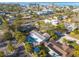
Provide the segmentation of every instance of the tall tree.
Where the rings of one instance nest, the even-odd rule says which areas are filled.
[[[15,48],[10,42],[7,46],[7,48],[10,53],[14,51],[15,49]]]
[[[39,52],[39,56],[42,57],[46,57],[47,55],[46,51],[44,50],[42,50]]]
[[[15,33],[15,37],[19,44],[20,43],[21,43],[25,41],[26,37],[24,34],[18,31],[16,32]]]
[[[5,40],[12,40],[12,34],[9,32],[5,32],[3,36]]]
[[[73,54],[75,57],[79,57],[79,50],[75,50],[73,53]]]
[[[26,42],[24,46],[25,48],[25,52],[28,53],[32,53],[33,51],[32,49],[32,45],[28,42]]]

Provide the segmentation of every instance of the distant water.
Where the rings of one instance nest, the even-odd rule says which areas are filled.
[[[30,3],[34,3],[47,6],[48,5],[52,5],[53,4],[59,6],[79,6],[79,2],[23,2],[19,4],[22,5],[29,5]]]
[[[0,3],[11,4],[9,3],[13,4],[11,3],[16,4],[20,4],[22,6],[28,6],[30,4],[37,4],[44,5],[45,6],[55,4],[53,5],[62,6],[79,6],[79,2],[2,2]]]

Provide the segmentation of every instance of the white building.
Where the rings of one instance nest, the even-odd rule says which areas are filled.
[[[51,21],[47,19],[45,19],[44,22],[47,23],[51,23]]]
[[[48,53],[53,57],[59,57],[61,56],[49,47],[48,46],[46,47],[50,50],[49,51]]]
[[[77,27],[75,23],[66,23],[64,24],[66,29],[70,32],[70,31],[74,31]]]
[[[52,19],[54,20],[51,20],[51,24],[57,26],[57,25],[59,22],[60,21],[56,19]]]
[[[53,13],[53,10],[49,9],[44,9],[41,11],[36,11],[36,12],[38,15],[49,14]]]
[[[54,19],[50,20],[49,19],[45,19],[44,21],[45,23],[49,23],[55,26],[57,26],[59,22],[59,20],[58,19]]]
[[[35,41],[39,43],[43,41],[45,41],[51,36],[45,36],[48,34],[44,35],[46,34],[43,35],[40,33],[36,31],[32,31],[31,30],[30,35]]]

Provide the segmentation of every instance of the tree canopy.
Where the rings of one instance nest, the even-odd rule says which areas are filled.
[[[28,53],[32,53],[33,52],[32,47],[32,45],[28,42],[26,42],[24,48],[25,46],[25,52]]]
[[[12,40],[12,34],[9,32],[5,32],[3,36],[5,40]]]
[[[21,43],[25,41],[26,37],[24,34],[18,31],[16,32],[15,33],[15,37],[19,44],[20,43]]]

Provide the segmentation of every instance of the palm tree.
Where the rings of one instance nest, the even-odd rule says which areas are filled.
[[[26,42],[24,46],[25,48],[25,52],[28,53],[32,53],[33,51],[32,49],[32,45],[28,42]]]
[[[75,57],[79,57],[79,50],[75,50],[74,49],[73,54]]]
[[[26,38],[26,36],[22,33],[18,31],[15,32],[15,37],[19,44],[24,42]]]
[[[44,50],[42,50],[39,52],[39,56],[42,57],[46,57],[47,55],[46,51]]]
[[[65,38],[63,38],[63,42],[66,43],[70,42]]]
[[[12,40],[12,34],[9,32],[5,32],[3,36],[5,40]]]
[[[8,46],[7,44],[7,49],[9,53],[13,53],[11,52],[15,51],[15,47],[13,46],[11,42],[9,42]]]

